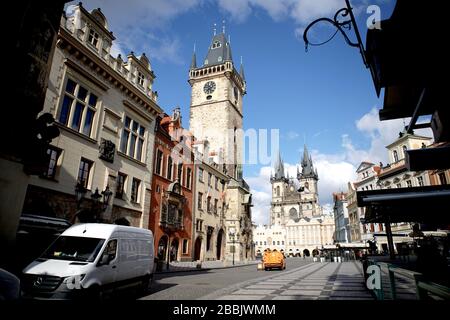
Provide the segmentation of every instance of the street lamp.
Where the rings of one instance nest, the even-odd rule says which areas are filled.
[[[103,210],[104,212],[109,204],[110,197],[111,197],[113,193],[114,192],[110,191],[109,186],[106,186],[105,190],[100,193],[103,195]]]
[[[81,205],[81,202],[85,195],[87,190],[86,189],[79,181],[76,185],[75,190],[76,199],[77,203],[77,210],[79,210]]]

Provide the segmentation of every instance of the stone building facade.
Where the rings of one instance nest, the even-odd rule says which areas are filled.
[[[195,167],[196,175],[195,179],[196,191],[194,197],[194,205],[193,209],[195,218],[194,225],[193,241],[194,245],[193,260],[198,261],[224,260],[226,249],[226,218],[225,214],[226,208],[226,187],[229,182],[229,178],[224,171],[224,167],[218,164],[217,156],[209,156],[209,141],[204,141],[195,141],[193,147],[195,151],[196,159]]]
[[[333,197],[334,203],[333,209],[335,222],[335,228],[334,241],[337,243],[347,243],[351,242],[350,231],[350,227],[349,214],[347,206],[347,194],[343,192],[339,192],[337,193],[333,193]]]
[[[155,245],[155,251],[161,261],[192,261],[192,249],[193,205],[195,184],[194,175],[194,155],[191,150],[191,136],[188,131],[183,130],[182,125],[180,109],[176,107],[171,116],[165,114],[158,118],[156,128],[153,167],[152,192],[151,205],[148,228],[154,233]]]
[[[96,221],[113,222],[124,217],[132,226],[147,227],[150,208],[150,197],[154,140],[155,117],[162,112],[157,103],[157,96],[152,87],[155,77],[148,59],[144,54],[137,58],[132,52],[123,61],[121,56],[113,57],[110,53],[115,38],[109,29],[107,20],[99,8],[89,12],[80,3],[69,18],[63,15],[58,33],[43,111],[52,114],[61,133],[59,137],[53,140],[48,151],[48,166],[39,177],[31,177],[23,208],[24,213],[54,216],[76,221]],[[108,190],[113,193],[108,203],[102,203],[102,190],[105,195]],[[76,199],[76,188],[81,200]]]
[[[197,59],[195,51],[189,72],[189,82],[191,86],[190,130],[198,141],[208,141],[209,145],[207,157],[215,157],[220,170],[227,176],[227,182],[225,188],[225,227],[218,230],[218,236],[226,235],[225,260],[245,261],[253,259],[254,253],[252,234],[251,209],[251,197],[250,188],[244,180],[242,171],[243,157],[243,98],[246,93],[246,83],[242,63],[239,72],[235,68],[232,56],[231,46],[224,32],[218,34],[214,33],[207,54],[201,65],[197,67]]]

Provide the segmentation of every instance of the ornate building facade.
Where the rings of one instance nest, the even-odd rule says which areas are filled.
[[[282,250],[288,255],[296,256],[301,255],[308,255],[316,248],[320,248],[325,245],[333,243],[334,223],[334,218],[330,215],[324,214],[319,203],[318,190],[318,175],[317,171],[314,167],[311,157],[305,145],[302,159],[299,167],[297,167],[297,182],[286,174],[283,161],[279,153],[271,178],[272,190],[272,198],[270,214],[270,226],[259,226],[254,230],[257,235],[255,239],[256,247],[256,253],[262,253],[266,248]],[[277,236],[282,236],[284,240],[276,240],[275,244],[272,239],[275,232]],[[282,230],[279,235],[277,230]]]
[[[155,157],[153,161],[154,165],[152,184],[152,194],[148,228],[154,233],[155,245],[155,250],[160,260],[168,262],[175,261],[191,261],[192,253],[192,232],[194,188],[194,156],[191,150],[190,143],[191,137],[188,131],[183,130],[182,125],[180,109],[176,107],[171,116],[165,114],[157,119],[155,139]]]
[[[243,98],[246,93],[246,83],[242,63],[239,71],[236,70],[232,57],[231,47],[224,32],[217,34],[215,31],[206,56],[201,65],[197,66],[196,52],[194,52],[189,73],[189,82],[191,86],[190,130],[197,140],[209,142],[208,154],[203,155],[207,158],[213,157],[221,167],[220,171],[227,176],[223,204],[225,219],[225,225],[221,225],[218,230],[214,231],[217,236],[226,235],[226,255],[221,255],[221,259],[240,261],[250,260],[254,257],[252,231],[251,212],[251,195],[249,185],[244,181],[242,172],[243,154]],[[195,241],[201,249],[203,241],[207,242],[207,238],[198,234]],[[201,216],[196,216],[196,219],[202,220]]]
[[[109,29],[107,20],[99,8],[89,12],[80,4],[75,7],[72,17],[62,16],[57,37],[43,111],[53,116],[61,133],[54,139],[47,151],[49,165],[38,175],[30,179],[22,213],[53,216],[74,221],[96,221],[113,222],[119,219],[126,219],[130,225],[147,228],[150,209],[150,186],[152,175],[155,119],[162,111],[157,102],[157,96],[152,87],[155,77],[148,58],[143,54],[138,58],[131,52],[124,61],[121,56],[113,57],[110,52],[115,37]],[[111,193],[107,203],[103,203],[102,194]]]

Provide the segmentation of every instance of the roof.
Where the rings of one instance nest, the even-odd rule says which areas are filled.
[[[231,47],[229,43],[226,39],[225,33],[221,33],[214,36],[212,40],[206,57],[204,61],[204,66],[209,66],[221,64],[225,61],[232,61]]]
[[[364,170],[370,167],[374,166],[374,163],[369,162],[367,161],[363,161],[358,167],[356,171],[357,172],[362,171],[360,170]]]
[[[301,161],[302,171],[299,177],[300,178],[311,178],[318,179],[318,177],[317,170],[315,170],[313,164],[311,156],[310,156],[306,145],[304,145],[304,149],[303,156]]]
[[[62,235],[67,236],[89,237],[106,239],[111,236],[112,232],[121,231],[144,234],[151,234],[151,231],[147,229],[125,226],[110,224],[87,223],[85,224],[78,224],[74,225],[65,231]]]

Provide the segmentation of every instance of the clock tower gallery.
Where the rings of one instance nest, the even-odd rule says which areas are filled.
[[[225,164],[228,175],[239,180],[243,154],[243,136],[242,132],[243,124],[243,97],[246,93],[246,85],[242,63],[239,72],[236,70],[232,59],[231,46],[224,33],[214,35],[205,58],[201,66],[197,68],[196,56],[194,52],[189,73],[189,82],[192,88],[190,112],[190,130],[198,140],[208,140],[210,155],[217,159],[220,164]]]

